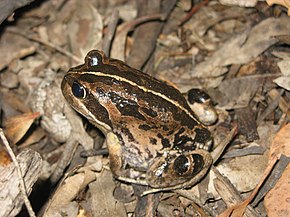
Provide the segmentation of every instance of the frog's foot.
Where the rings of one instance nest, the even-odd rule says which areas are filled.
[[[202,150],[195,150],[190,152],[184,153],[176,153],[174,154],[168,153],[156,159],[153,163],[149,168],[146,174],[146,178],[148,185],[154,188],[159,188],[165,190],[171,190],[181,188],[186,188],[191,187],[201,180],[205,175],[210,167],[212,163],[212,158],[209,152]]]

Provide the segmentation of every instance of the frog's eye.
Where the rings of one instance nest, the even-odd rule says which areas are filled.
[[[188,93],[188,100],[190,104],[197,103],[204,103],[208,101],[211,101],[210,97],[205,91],[198,89],[192,88],[194,89],[189,90]]]
[[[178,156],[175,160],[173,165],[174,169],[174,170],[177,174],[182,175],[186,173],[190,168],[191,164],[189,160],[186,156],[182,155],[180,156]]]
[[[103,56],[101,55],[105,55],[100,51],[96,50],[91,50],[93,51],[90,51],[87,55],[85,59],[85,63],[87,67],[93,67],[102,65],[103,61]]]
[[[90,66],[97,66],[99,64],[99,60],[97,56],[94,56],[90,58]]]
[[[188,176],[188,175],[193,177],[195,176],[203,169],[204,165],[204,161],[203,156],[197,153],[192,153],[194,154],[186,155],[181,155],[177,157],[174,161],[173,165],[174,171],[175,171],[177,175],[182,176]]]
[[[86,96],[86,89],[80,84],[76,82],[75,81],[72,85],[72,87],[71,87],[73,95],[78,98],[85,98]]]

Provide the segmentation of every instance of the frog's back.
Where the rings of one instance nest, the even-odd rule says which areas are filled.
[[[113,78],[117,80],[126,82],[129,85],[136,86],[140,88],[145,92],[150,92],[171,102],[176,105],[180,105],[178,106],[181,107],[195,119],[194,114],[188,105],[187,102],[182,95],[177,89],[163,81],[161,81],[149,75],[131,67],[122,61],[115,59],[107,58],[103,52],[97,51],[91,51],[86,58],[92,55],[99,55],[98,58],[102,59],[98,65],[94,66],[88,66],[88,60],[85,59],[86,63],[71,69],[70,71],[83,72],[92,72],[92,78],[96,75],[95,72],[101,72],[103,76],[107,76]],[[90,80],[88,78],[88,74],[85,79]],[[91,79],[93,83],[96,79]]]

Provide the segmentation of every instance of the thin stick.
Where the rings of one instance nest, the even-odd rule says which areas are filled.
[[[107,55],[105,56],[109,56],[111,46],[113,38],[115,34],[119,18],[119,12],[118,10],[114,10],[111,16],[108,26],[108,30],[103,40],[102,47],[103,52]]]
[[[38,38],[34,37],[18,32],[10,30],[6,32],[8,32],[20,35],[30,40],[37,42],[53,49],[59,52],[60,53],[65,55],[71,58],[75,61],[78,62],[82,62],[82,59],[81,59],[69,52],[65,50],[59,46],[56,45],[47,41],[42,40]]]
[[[136,19],[130,22],[124,24],[120,26],[120,29],[118,29],[118,32],[125,31],[130,32],[128,31],[132,31],[135,27],[136,26],[146,22],[151,21],[158,20],[163,21],[165,20],[165,16],[162,12],[162,14],[156,14],[143,16]]]
[[[181,19],[179,26],[181,26],[190,19],[193,15],[195,13],[201,8],[209,3],[209,0],[204,0],[204,1],[199,3],[199,4],[194,7],[192,7],[191,11],[184,17]]]
[[[36,217],[36,216],[33,210],[27,195],[27,192],[25,184],[23,179],[23,175],[19,164],[15,155],[11,147],[10,146],[8,141],[3,132],[2,128],[0,128],[0,137],[4,144],[15,166],[17,170],[17,173],[19,178],[20,186],[20,190],[26,207],[30,217]]]

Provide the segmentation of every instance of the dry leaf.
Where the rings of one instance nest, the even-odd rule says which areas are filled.
[[[10,106],[14,109],[23,113],[26,113],[31,112],[30,108],[24,104],[23,100],[19,99],[19,97],[11,91],[7,91],[9,92],[2,92],[3,102],[7,103]],[[6,113],[9,112],[8,109],[7,110],[5,114],[8,116],[12,113]]]
[[[228,41],[218,50],[210,57],[204,61],[196,65],[192,72],[192,76],[197,77],[210,77],[219,76],[225,72],[224,69],[227,66],[233,64],[243,64],[247,63],[270,47],[278,41],[274,36],[284,35],[288,35],[290,27],[289,17],[282,17],[278,18],[270,18],[266,19],[259,23],[250,30],[243,33],[235,37]]]
[[[257,4],[258,0],[242,0],[244,1],[238,0],[219,0],[220,3],[226,5],[236,5],[242,7],[253,7]]]
[[[12,161],[7,151],[3,148],[2,147],[1,145],[0,147],[0,167],[9,165]]]
[[[73,13],[72,19],[70,19],[67,25],[67,30],[70,34],[68,35],[71,42],[72,49],[72,53],[73,53],[79,57],[83,58],[90,50],[98,48],[98,45],[101,41],[103,34],[103,24],[102,17],[97,10],[90,1],[86,0],[77,0],[75,4],[77,5],[77,9]]]
[[[278,57],[284,59],[280,61],[277,64],[280,70],[283,75],[283,76],[280,77],[272,81],[274,82],[279,86],[289,91],[290,91],[290,57],[289,53],[283,52],[273,52],[272,54]]]
[[[124,204],[116,200],[113,195],[113,192],[115,188],[115,184],[113,180],[112,174],[108,171],[107,170],[103,170],[103,171],[100,175],[95,182],[91,183],[89,187],[90,188],[89,190],[91,194],[89,204],[92,204],[91,208],[91,212],[92,212],[94,217],[109,216],[118,216],[122,217],[123,216],[127,216]]]
[[[288,157],[290,157],[290,123],[289,123],[283,127],[276,135],[271,145],[270,152],[270,157],[272,158],[275,156],[277,156],[279,160],[282,153],[283,154]]]
[[[79,212],[79,206],[78,204],[75,200],[76,196],[91,182],[95,179],[95,175],[93,171],[86,170],[86,171],[73,174],[72,176],[66,178],[59,186],[57,190],[53,196],[50,202],[47,206],[45,212],[43,216],[47,217],[51,217],[64,215],[69,216],[77,216],[78,210]]]
[[[34,119],[40,116],[39,112],[35,112],[37,113],[27,113],[17,116],[11,117],[5,121],[4,125],[5,127],[5,133],[8,139],[14,144],[16,144],[26,133],[34,121]]]
[[[267,4],[271,6],[274,4],[276,4],[284,6],[284,7],[288,8],[288,16],[290,16],[290,0],[266,0]]]
[[[34,144],[38,142],[46,135],[44,130],[40,127],[39,127],[35,129],[28,138],[19,145],[19,147],[23,148],[26,147],[31,146],[29,145]]]
[[[290,181],[289,183],[290,177],[290,164],[288,164],[282,175],[274,187],[274,188],[269,191],[265,198],[264,202],[267,213],[269,217],[284,216],[290,216],[290,191],[289,193],[290,185]]]
[[[0,70],[1,70],[7,66],[12,60],[24,57],[35,52],[36,48],[36,46],[26,39],[16,34],[11,33],[8,33],[1,35],[0,58],[1,60],[0,63]]]
[[[258,184],[250,196],[241,203],[235,205],[231,207],[230,207],[221,214],[220,213],[219,217],[239,217],[243,216],[244,213],[247,206],[252,200],[255,196],[265,180],[271,172],[273,167],[275,164],[277,160],[277,158],[271,158],[269,162],[267,167],[264,172],[263,176]]]
[[[254,78],[250,76],[248,77],[244,77],[238,78],[228,79],[224,81],[219,85],[218,89],[223,96],[222,98],[218,98],[215,100],[219,105],[221,107],[225,109],[232,109],[243,108],[247,106],[252,99],[256,92],[263,83],[263,79],[258,78]]]
[[[290,76],[282,76],[278,78],[273,81],[274,82],[279,86],[289,91],[290,91]]]
[[[265,169],[264,174],[259,183],[255,189],[247,199],[241,203],[236,205],[229,208],[220,215],[218,216],[221,217],[227,217],[229,216],[234,217],[238,217],[243,216],[246,206],[250,203],[257,193],[261,186],[264,182],[265,180],[271,172],[273,167],[278,159],[280,158],[281,154],[283,154],[287,156],[290,156],[290,123],[289,123],[280,130],[276,135],[271,145],[270,152],[270,157],[267,168]],[[289,178],[288,180],[288,186],[289,184]],[[289,189],[289,187],[285,189]],[[288,173],[287,176],[289,176]]]

